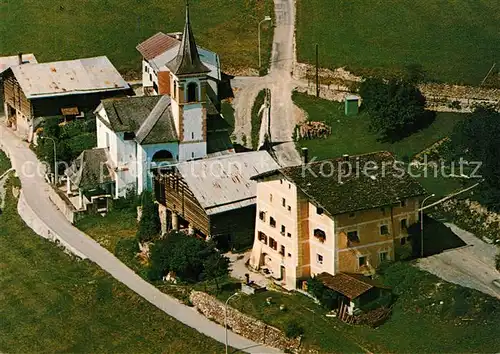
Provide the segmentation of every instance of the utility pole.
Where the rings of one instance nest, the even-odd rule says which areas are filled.
[[[320,93],[319,84],[319,48],[318,50],[319,46],[316,42],[315,48],[316,50],[316,97],[319,97]]]

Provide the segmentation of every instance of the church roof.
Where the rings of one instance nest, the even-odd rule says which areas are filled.
[[[171,109],[171,100],[169,96],[153,96],[131,97],[120,99],[110,99],[102,101],[102,106],[106,112],[107,121],[98,115],[99,119],[111,129],[115,132],[128,132],[136,134],[134,138],[139,144],[145,145],[178,141],[178,137],[176,131]]]
[[[182,41],[177,56],[166,65],[172,73],[176,75],[207,73],[211,70],[205,66],[200,59],[190,21],[189,10],[189,6],[186,4],[186,21],[182,38]]]

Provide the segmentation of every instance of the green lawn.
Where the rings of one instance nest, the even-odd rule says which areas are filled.
[[[326,311],[304,295],[298,294],[289,295],[270,291],[252,296],[241,295],[231,300],[233,306],[280,328],[284,328],[284,324],[293,319],[299,320],[305,331],[303,342],[305,348],[332,353],[358,353],[363,352],[386,353],[423,353],[494,352],[500,345],[500,338],[497,334],[497,329],[500,324],[500,303],[495,299],[476,291],[445,282],[429,273],[421,271],[407,263],[394,263],[386,270],[383,281],[392,288],[397,297],[391,318],[383,325],[375,329],[364,326],[349,326],[334,318],[324,317]],[[266,297],[272,297],[272,305],[266,305]],[[286,304],[286,311],[279,311],[280,304]],[[227,298],[230,293],[226,292],[221,298]]]
[[[221,353],[223,346],[174,320],[121,284],[90,262],[73,259],[53,244],[39,237],[26,227],[18,215],[14,199],[9,192],[6,207],[0,217],[0,286],[0,351],[6,353],[53,353],[57,352],[110,353]]]
[[[20,52],[34,52],[39,61],[63,60],[102,55],[107,55],[122,73],[130,71],[137,72],[141,67],[141,58],[135,48],[137,44],[159,31],[168,32],[183,31],[185,15],[184,6],[186,0],[156,1],[118,0],[69,1],[47,0],[42,1],[28,0],[8,0],[0,5],[0,17],[2,21],[0,28],[0,55],[14,55]],[[273,14],[273,0],[237,0],[229,1],[205,0],[191,3],[191,21],[198,44],[220,54],[223,71],[243,69],[250,67],[257,68],[258,64],[257,43],[257,24],[264,16]],[[272,42],[272,27],[265,24],[262,27],[264,55]]]
[[[440,139],[449,135],[458,122],[466,118],[467,114],[449,113],[438,113],[436,118],[432,125],[396,143],[383,143],[377,140],[377,136],[369,131],[369,117],[365,111],[356,116],[345,116],[343,103],[326,100],[300,93],[294,92],[293,97],[294,103],[307,112],[310,121],[323,121],[332,127],[332,135],[326,139],[303,140],[298,143],[299,147],[309,147],[309,156],[315,157],[319,160],[340,156],[344,154],[359,154],[384,150],[390,151],[400,158],[411,157],[428,147]]]
[[[410,0],[341,0],[335,1],[315,0],[298,0],[297,5],[297,41],[298,61],[315,64],[315,43],[319,44],[320,66],[331,68],[346,66],[355,73],[364,75],[375,74],[391,75],[400,72],[407,64],[421,64],[431,79],[448,82],[460,82],[478,85],[493,64],[500,59],[500,36],[498,36],[498,24],[500,20],[500,2],[493,0],[472,1],[468,0],[429,0],[417,2]]]
[[[1,175],[8,170],[11,166],[9,159],[7,157],[4,152],[0,150],[0,175]]]

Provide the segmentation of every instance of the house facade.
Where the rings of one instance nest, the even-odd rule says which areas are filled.
[[[415,180],[405,173],[399,177],[395,177],[394,159],[390,153],[382,152],[348,158],[357,164],[370,161],[390,166],[384,176],[372,174],[368,176],[358,173],[353,176],[344,176],[340,183],[335,173],[323,178],[320,173],[324,168],[325,161],[309,164],[310,171],[300,166],[285,168],[256,176],[257,184],[257,213],[254,244],[249,264],[255,269],[267,268],[268,272],[288,289],[301,288],[301,280],[323,273],[334,275],[340,272],[355,273],[369,275],[385,260],[394,259],[396,246],[408,243],[406,228],[418,220],[419,199],[426,192]],[[330,166],[349,162],[339,159],[327,161]],[[343,167],[335,168],[331,171],[337,171]]]
[[[11,67],[2,73],[3,83],[4,109],[8,126],[14,130],[24,139],[32,141],[35,130],[45,117],[61,116],[67,119],[83,118],[90,114],[99,104],[102,99],[113,97],[123,97],[134,94],[130,87],[106,57],[98,57],[75,60],[47,63],[25,63]]]

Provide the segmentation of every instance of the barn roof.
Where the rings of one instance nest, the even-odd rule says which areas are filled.
[[[208,215],[212,215],[255,204],[256,200],[256,181],[251,180],[251,176],[278,168],[278,164],[273,159],[266,151],[253,151],[251,152],[225,155],[216,157],[179,163],[177,169],[200,204],[205,210]]]
[[[131,89],[106,56],[98,57],[47,63],[33,63],[16,66],[11,68],[24,93],[28,99],[100,92],[124,90]]]
[[[360,274],[344,273],[339,273],[334,275],[324,272],[316,276],[316,279],[320,281],[328,288],[337,292],[338,292],[352,300],[358,297],[373,288],[389,289],[389,288],[380,283]]]
[[[4,72],[6,70],[12,67],[19,65],[19,55],[14,55],[16,56],[12,56],[0,57],[0,74]],[[22,54],[22,64],[33,63],[37,63],[37,60],[34,54],[30,53],[28,54]]]

